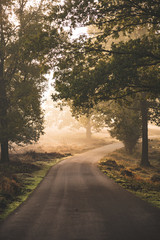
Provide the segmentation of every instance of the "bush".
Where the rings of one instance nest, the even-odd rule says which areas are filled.
[[[105,163],[105,165],[113,167],[117,167],[119,165],[115,162],[117,161],[111,160],[107,160]]]
[[[121,175],[129,177],[133,177],[134,175],[131,171],[127,170],[122,170],[121,173]]]
[[[152,182],[160,182],[160,175],[155,174],[155,175],[152,176],[151,179]]]
[[[7,205],[7,201],[5,197],[1,196],[0,199],[0,209],[4,209]]]
[[[14,179],[13,178],[3,177],[0,182],[0,191],[2,195],[5,195],[9,197],[9,198],[13,198],[18,194],[21,192],[21,187],[19,183]]]

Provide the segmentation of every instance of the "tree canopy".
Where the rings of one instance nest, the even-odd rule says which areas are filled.
[[[55,76],[56,80],[56,87],[59,92],[65,92],[66,95],[71,93],[71,89],[77,90],[76,97],[74,101],[77,105],[86,102],[92,104],[99,99],[103,100],[114,97],[113,95],[118,93],[118,98],[122,89],[126,89],[127,93],[122,92],[124,95],[139,91],[159,92],[160,86],[159,80],[160,48],[159,25],[160,17],[159,13],[160,7],[159,1],[144,1],[140,0],[134,1],[112,1],[102,0],[96,1],[92,0],[74,1],[67,0],[61,5],[57,6],[57,11],[56,16],[60,25],[64,26],[69,25],[71,29],[80,26],[91,26],[96,29],[94,34],[89,34],[87,38],[82,36],[77,41],[73,41],[67,53],[62,54],[64,60],[60,59],[57,67]],[[63,85],[63,91],[59,91],[58,88]],[[62,95],[58,94],[61,99]],[[114,40],[118,38],[118,41]]]
[[[160,21],[160,13],[159,15],[160,4],[158,0],[137,0],[133,1],[129,0],[98,0],[75,0],[73,1],[69,0],[65,0],[63,5],[59,5],[59,16],[64,19],[70,23],[71,22],[73,27],[78,26],[83,24],[83,25],[87,26],[92,24],[97,26],[101,30],[99,35],[104,38],[109,35],[117,36],[120,31],[127,32],[131,32],[137,27],[147,26],[149,30],[158,30]]]

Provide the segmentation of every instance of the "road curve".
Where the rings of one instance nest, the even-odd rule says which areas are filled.
[[[0,225],[0,240],[160,240],[160,210],[149,205],[123,189],[103,174],[98,170],[95,163],[106,154],[118,148],[122,147],[122,144],[116,143],[85,152],[81,154],[76,155],[65,160],[53,167],[39,186],[24,204],[23,204]]]

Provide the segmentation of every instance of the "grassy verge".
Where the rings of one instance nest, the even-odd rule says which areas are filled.
[[[151,140],[149,146],[149,156],[150,162],[152,166],[151,168],[143,168],[139,166],[140,159],[141,155],[141,148],[140,143],[137,147],[133,155],[131,156],[126,153],[124,149],[118,150],[110,154],[99,162],[99,166],[100,170],[106,174],[116,182],[126,189],[132,192],[141,198],[160,208],[160,146],[160,140]]]
[[[11,161],[9,165],[0,165],[0,219],[2,220],[18,207],[21,203],[25,201],[32,192],[38,185],[40,183],[51,167],[63,159],[67,155],[56,153],[38,153],[31,151],[24,154],[12,155],[11,157]]]

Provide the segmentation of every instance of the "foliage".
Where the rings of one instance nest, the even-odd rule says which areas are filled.
[[[7,151],[8,147],[8,142],[25,143],[36,141],[43,132],[43,113],[41,109],[41,99],[45,85],[46,80],[44,76],[51,66],[51,62],[53,58],[53,54],[57,52],[61,41],[60,32],[49,18],[49,13],[51,9],[52,3],[46,5],[46,1],[34,2],[21,0],[17,1],[2,1],[0,5],[0,86],[0,131],[1,155],[2,161],[8,161]]]
[[[117,75],[116,78],[111,78],[117,82],[113,83],[115,89],[130,85],[135,87],[142,91],[147,89],[149,91],[159,91],[159,80],[153,81],[147,78],[143,83],[137,79],[137,67],[147,67],[142,69],[145,71],[154,73],[154,68],[159,69],[160,58],[159,51],[159,27],[160,17],[158,13],[160,8],[159,0],[150,1],[148,0],[142,0],[130,1],[126,0],[122,1],[114,1],[102,0],[96,1],[92,0],[74,1],[66,0],[63,5],[59,5],[59,10],[57,7],[57,15],[58,19],[63,19],[62,24],[67,24],[69,21],[72,29],[79,25],[88,26],[94,26],[97,30],[95,34],[88,36],[87,40],[84,39],[85,44],[78,44],[83,41],[76,41],[79,46],[79,52],[76,47],[77,54],[84,53],[85,57],[91,55],[95,55],[91,58],[94,59],[101,53],[101,57],[106,60],[113,56],[113,61],[118,57],[117,63],[111,61],[110,74],[115,71],[114,66],[123,72],[123,76],[120,80]],[[106,75],[106,83],[108,80],[108,74],[106,74],[106,70],[103,70],[103,75]],[[108,46],[111,38],[115,45]],[[119,45],[119,41],[114,41],[115,38],[122,39],[122,41]],[[76,48],[72,46],[72,52]],[[149,66],[153,66],[153,69],[149,68]],[[102,82],[101,86],[105,89]],[[96,64],[100,64],[97,60]],[[134,83],[133,81],[133,77],[135,77]]]
[[[136,103],[135,99],[129,99],[132,100],[130,103],[128,98],[128,104],[120,102],[119,103],[114,101],[110,102],[104,103],[99,104],[99,109],[104,115],[104,117],[105,121],[109,128],[109,131],[112,137],[114,137],[123,142],[126,149],[131,155],[141,135],[141,120],[140,109],[137,102]]]
[[[77,57],[74,53],[72,53],[72,57],[69,53],[67,54],[65,53],[61,59],[60,58],[54,73],[55,83],[54,85],[56,92],[53,96],[53,100],[59,100],[57,99],[68,101],[72,100],[72,104],[75,106],[79,106],[82,102],[85,104],[82,104],[82,108],[86,109],[88,108],[92,108],[93,104],[89,99],[89,93],[92,94],[92,88],[91,84],[89,89],[88,87],[91,81],[90,64],[90,63],[86,61],[84,56],[82,53],[81,55]]]
[[[55,78],[55,88],[57,92],[54,94],[53,99],[68,100],[72,99],[72,104],[79,108],[92,108],[98,101],[122,98],[128,95],[138,92],[148,92],[158,96],[159,92],[159,66],[155,60],[151,59],[149,54],[146,50],[152,47],[157,55],[159,47],[158,47],[156,41],[153,42],[146,37],[144,41],[137,39],[112,45],[113,52],[111,56],[107,58],[103,55],[94,52],[90,53],[84,52],[78,54],[75,52],[70,55],[65,53],[62,59],[59,60],[54,76]],[[148,41],[148,44],[145,42]]]
[[[159,68],[159,64],[157,59],[159,54],[159,40],[152,38],[144,37],[140,39],[132,40],[125,43],[121,42],[122,43],[112,45],[113,52],[113,56],[110,61],[110,67],[112,70],[112,78],[116,85],[118,83],[119,88],[123,89],[127,88],[129,89],[133,88],[132,91],[144,91],[153,92],[153,94],[159,94],[159,85],[160,87],[159,78],[160,73]],[[116,54],[116,52],[120,52],[123,54]],[[154,60],[153,55],[156,56]],[[152,53],[148,52],[152,50]]]
[[[64,3],[57,8],[58,16],[59,16],[58,20],[64,19],[63,20],[62,24],[66,24],[70,23],[71,27],[74,28],[78,26],[88,26],[92,25],[99,29],[97,36],[97,41],[108,41],[107,37],[110,36],[117,38],[122,31],[124,35],[131,34],[135,29],[146,28],[150,32],[154,32],[159,30],[160,17],[159,14],[160,4],[158,0],[152,0],[154,1],[146,0],[142,0],[130,1],[126,0],[122,1],[106,0],[98,0],[100,1],[92,0],[84,0],[80,1],[80,0],[73,1],[69,0],[65,0]]]

